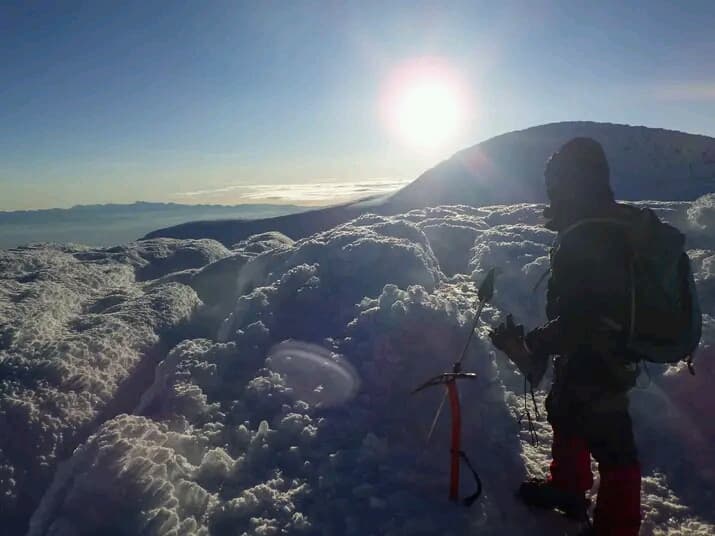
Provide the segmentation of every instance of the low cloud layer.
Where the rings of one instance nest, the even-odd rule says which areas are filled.
[[[397,190],[409,182],[401,179],[378,178],[347,182],[331,180],[309,183],[285,184],[242,184],[230,185],[218,188],[175,193],[172,197],[183,202],[196,203],[220,203],[225,204],[248,203],[290,203],[308,205],[319,205],[376,195],[386,194]]]

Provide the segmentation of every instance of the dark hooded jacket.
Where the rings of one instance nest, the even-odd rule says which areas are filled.
[[[549,355],[555,355],[555,376],[548,406],[550,418],[561,412],[577,419],[579,412],[572,406],[627,405],[625,394],[635,383],[637,368],[635,360],[624,348],[630,313],[630,269],[631,253],[623,225],[603,220],[629,220],[636,208],[615,203],[608,181],[608,171],[605,155],[591,159],[570,155],[559,160],[557,152],[547,165],[547,186],[552,203],[545,213],[549,220],[546,226],[558,233],[551,254],[551,268],[547,296],[547,316],[550,322],[528,333],[526,341],[537,359],[547,359]],[[549,178],[554,169],[571,180],[565,184]],[[595,163],[596,171],[583,166],[583,161]]]

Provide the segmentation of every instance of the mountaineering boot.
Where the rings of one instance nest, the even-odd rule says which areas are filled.
[[[587,519],[588,508],[590,503],[586,498],[584,492],[578,492],[568,491],[555,487],[550,480],[542,479],[531,479],[522,483],[518,492],[518,497],[528,506],[549,510],[559,510],[565,514],[569,518],[580,521]]]
[[[539,508],[551,510],[557,509],[563,512],[569,518],[580,521],[588,520],[588,508],[590,504],[584,493],[591,488],[593,482],[590,464],[590,456],[586,441],[581,437],[564,433],[557,427],[553,427],[554,434],[552,446],[552,454],[553,460],[550,465],[550,473],[548,479],[533,479],[522,483],[518,495],[525,504]]]

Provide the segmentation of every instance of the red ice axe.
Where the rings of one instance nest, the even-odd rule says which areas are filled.
[[[434,431],[445,402],[449,397],[451,416],[450,478],[449,499],[455,502],[459,500],[459,479],[460,459],[464,461],[474,476],[477,486],[476,492],[463,500],[465,506],[470,506],[480,496],[482,489],[482,483],[476,471],[461,447],[461,408],[457,383],[458,379],[476,379],[476,373],[462,372],[462,364],[472,340],[482,311],[486,303],[492,298],[494,289],[495,269],[491,269],[478,289],[478,305],[473,324],[463,350],[458,360],[454,364],[451,372],[442,373],[430,379],[415,389],[413,394],[432,386],[445,385],[446,390],[441,402],[433,419],[428,436],[428,442]]]

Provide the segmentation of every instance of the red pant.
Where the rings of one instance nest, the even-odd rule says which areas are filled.
[[[640,526],[640,490],[641,476],[639,464],[615,465],[599,461],[600,484],[594,518],[594,526],[597,536],[637,536]],[[581,493],[590,490],[593,484],[593,476],[591,472],[590,450],[588,441],[584,437],[564,435],[555,429],[552,447],[553,460],[550,466],[550,480],[554,486],[570,492]]]

